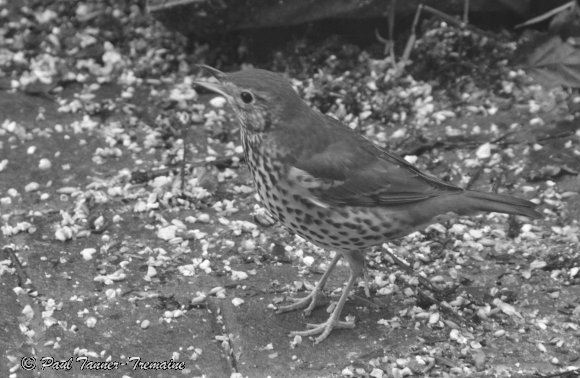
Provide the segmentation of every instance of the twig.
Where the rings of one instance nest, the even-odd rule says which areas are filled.
[[[384,48],[384,52],[386,55],[388,51],[389,53],[389,50],[392,50],[391,45],[392,45],[392,41],[380,35],[379,31],[376,27],[374,31],[376,39],[385,46]]]
[[[28,292],[38,292],[27,273],[15,252],[13,248],[8,246],[2,248],[2,250],[7,252],[14,265],[17,272],[18,285],[21,287],[28,286],[29,288]]]
[[[151,13],[171,8],[175,8],[180,6],[187,5],[194,3],[203,3],[207,0],[172,0],[170,1],[162,1],[157,4],[151,4],[151,2],[147,2],[147,11]]]
[[[570,377],[570,378],[579,376],[580,374],[580,369],[573,369],[575,370],[563,371],[548,374],[536,373],[534,376],[541,378],[562,377]]]
[[[423,8],[421,3],[417,8],[412,25],[411,30],[411,35],[410,35],[406,45],[400,61],[400,65],[401,69],[406,66],[408,62],[413,48],[416,41],[416,32],[419,19]]]
[[[396,58],[394,52],[394,27],[396,7],[396,0],[388,0],[387,15],[388,39],[381,36],[377,28],[374,29],[375,36],[378,41],[384,45],[384,55],[389,54],[393,66],[396,66]]]
[[[491,144],[495,144],[507,138],[507,137],[512,135],[516,133],[513,131],[509,131],[496,138],[491,140],[490,142]]]
[[[389,52],[393,65],[396,65],[396,59],[394,51],[394,27],[395,23],[396,5],[397,0],[391,0],[389,4],[388,23],[388,32],[389,40],[391,41],[390,45]]]
[[[180,186],[181,193],[183,193],[185,189],[185,167],[187,159],[187,153],[188,149],[186,148],[187,132],[189,128],[186,122],[183,122],[181,126],[182,126],[181,134],[183,146],[183,160],[182,160],[180,173],[181,179],[181,188]]]
[[[543,21],[557,14],[567,10],[575,6],[575,1],[571,1],[568,3],[564,4],[545,13],[515,26],[514,29],[518,29],[527,26],[535,24]]]

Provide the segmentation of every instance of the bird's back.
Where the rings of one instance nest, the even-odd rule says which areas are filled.
[[[344,250],[356,250],[402,236],[438,220],[440,216],[450,212],[462,214],[480,211],[493,211],[537,217],[541,215],[532,209],[536,204],[509,196],[468,191],[425,174],[399,156],[377,146],[338,121],[310,108],[300,100],[287,107],[269,132],[255,133],[242,128],[242,138],[248,164],[260,196],[265,206],[275,218],[292,231],[323,247]]]

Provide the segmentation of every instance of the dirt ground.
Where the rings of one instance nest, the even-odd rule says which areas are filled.
[[[0,97],[0,377],[109,377],[192,377],[580,377],[580,175],[580,125],[572,113],[575,93],[558,103],[560,94],[538,89],[513,93],[514,103],[493,97],[489,105],[487,92],[454,103],[423,82],[409,80],[388,90],[399,100],[385,105],[394,114],[411,114],[412,118],[377,119],[365,112],[367,97],[330,103],[324,93],[334,93],[332,78],[299,84],[299,90],[311,104],[335,113],[348,123],[352,106],[359,103],[359,126],[369,138],[402,154],[430,173],[469,188],[506,192],[535,201],[545,218],[533,221],[496,214],[477,215],[435,225],[367,252],[372,295],[368,299],[360,285],[349,298],[342,315],[356,318],[355,330],[335,330],[325,342],[315,345],[310,338],[288,337],[290,331],[304,329],[306,322],[320,322],[328,316],[325,304],[307,318],[300,312],[274,313],[288,296],[305,296],[329,263],[332,253],[315,247],[272,222],[258,202],[244,162],[235,117],[219,98],[191,90],[190,76],[169,74],[161,79],[132,79],[128,65],[94,76],[123,78],[109,81],[68,82],[59,89],[12,87],[5,76]],[[341,263],[328,282],[326,304],[337,300],[349,270]],[[386,250],[405,262],[405,266],[390,258]]]
[[[44,356],[62,361],[84,355],[91,361],[126,361],[133,355],[145,361],[184,361],[185,370],[154,372],[159,376],[228,376],[236,371],[242,376],[381,376],[403,376],[408,373],[418,376],[531,376],[535,373],[552,374],[580,363],[578,254],[577,234],[560,233],[554,239],[554,220],[544,219],[530,224],[528,233],[509,238],[507,217],[496,215],[462,219],[455,226],[447,225],[433,237],[417,233],[390,247],[397,256],[414,262],[415,269],[442,288],[440,295],[458,315],[425,300],[425,289],[381,254],[381,248],[369,253],[374,296],[367,300],[359,287],[343,312],[357,317],[355,330],[337,330],[321,345],[288,337],[288,331],[303,329],[305,321],[321,321],[327,314],[321,307],[308,319],[298,312],[276,315],[272,310],[287,295],[304,295],[303,290],[320,278],[321,266],[328,262],[328,254],[292,237],[277,226],[263,227],[253,219],[257,204],[245,166],[221,170],[204,164],[198,177],[211,174],[216,193],[195,207],[178,197],[151,200],[152,196],[171,193],[166,187],[180,184],[178,170],[144,184],[131,184],[131,171],[154,169],[161,152],[144,146],[149,131],[136,129],[131,145],[109,140],[115,126],[113,121],[84,129],[72,126],[83,120],[81,116],[58,113],[54,101],[18,93],[0,92],[2,116],[21,127],[1,135],[2,159],[8,162],[1,174],[2,208],[2,324],[2,376],[60,376],[60,372]],[[112,372],[95,366],[95,370],[80,370],[82,361],[73,361],[76,376],[151,376],[151,372],[127,365]],[[560,193],[577,189],[578,177],[566,176],[551,184],[539,183],[542,192],[556,187]],[[346,277],[347,268],[341,265],[328,287],[339,289]],[[571,197],[562,200],[571,220],[578,216],[578,204]],[[27,374],[20,365],[23,357],[35,357],[37,368]],[[114,145],[122,154],[103,157],[97,152]],[[71,231],[70,239],[57,233],[67,226]],[[51,167],[39,167],[40,159],[49,159]],[[203,160],[204,153],[190,158]]]

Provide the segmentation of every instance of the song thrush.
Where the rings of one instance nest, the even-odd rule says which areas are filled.
[[[266,209],[288,229],[320,247],[337,251],[328,268],[312,292],[304,298],[292,300],[296,303],[278,309],[282,312],[304,308],[307,315],[313,310],[330,273],[341,257],[345,257],[350,267],[350,277],[335,308],[326,322],[319,324],[308,324],[309,330],[291,333],[303,336],[317,335],[316,344],[325,339],[334,328],[353,328],[354,322],[340,321],[340,315],[346,300],[358,277],[365,273],[363,249],[400,237],[437,221],[442,214],[453,213],[461,215],[481,211],[505,213],[537,218],[542,216],[533,209],[536,205],[532,202],[507,195],[466,190],[423,173],[399,156],[377,146],[337,120],[307,106],[293,89],[288,81],[278,74],[260,69],[249,69],[237,72],[227,73],[205,66],[218,81],[195,83],[225,97],[239,119],[245,156],[258,193]]]

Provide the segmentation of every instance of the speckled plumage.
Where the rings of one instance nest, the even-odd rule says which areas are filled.
[[[292,333],[306,336],[320,334],[315,342],[320,342],[335,328],[352,328],[355,323],[339,321],[340,313],[349,293],[357,279],[365,272],[363,249],[408,234],[437,220],[448,213],[467,214],[479,211],[494,211],[527,216],[535,218],[541,216],[534,209],[535,203],[505,195],[465,190],[423,173],[400,157],[376,146],[338,121],[308,107],[282,76],[268,71],[253,69],[226,74],[210,68],[219,83],[197,82],[202,86],[224,95],[233,108],[240,122],[242,138],[246,159],[260,197],[267,210],[286,228],[321,247],[338,252],[312,294],[280,310],[285,311],[304,308],[306,313],[311,312],[330,272],[343,255],[351,267],[351,275],[335,310],[327,321],[318,325],[309,325],[310,330]]]
[[[251,138],[242,130],[242,138],[246,154],[246,160],[262,203],[275,219],[291,231],[323,248],[342,251],[357,251],[383,242],[394,237],[405,234],[412,227],[409,221],[400,210],[370,207],[328,206],[316,200],[316,190],[320,187],[314,183],[310,189],[300,175],[301,171],[294,167],[283,163],[275,149],[271,151],[260,141],[252,143]]]

